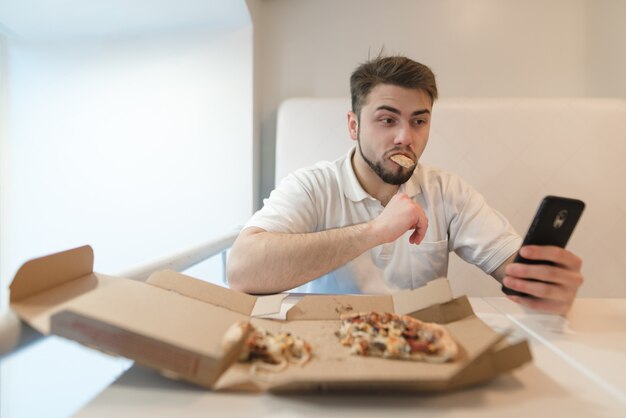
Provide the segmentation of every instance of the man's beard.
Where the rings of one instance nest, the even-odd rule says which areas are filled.
[[[409,169],[405,169],[402,167],[398,166],[398,169],[394,171],[384,168],[381,161],[374,162],[368,159],[363,153],[360,141],[360,131],[357,136],[359,152],[364,160],[368,165],[379,177],[385,183],[393,185],[402,185],[410,179],[417,166],[417,163]],[[387,154],[391,152],[400,151],[400,149],[395,149],[395,148],[384,154]]]

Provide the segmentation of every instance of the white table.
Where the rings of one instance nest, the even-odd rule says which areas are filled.
[[[478,316],[494,328],[515,328],[513,338],[523,336],[529,340],[535,361],[509,374],[477,387],[447,394],[433,395],[364,396],[326,395],[287,396],[213,393],[187,384],[166,379],[154,372],[138,366],[132,367],[74,416],[91,418],[116,416],[149,418],[179,416],[190,417],[222,416],[237,417],[333,417],[419,417],[423,416],[474,417],[585,416],[626,416],[626,299],[589,299],[577,301],[567,321],[558,317],[527,312],[505,298],[471,298],[472,305]]]
[[[541,343],[544,348],[552,351],[596,385],[601,387],[626,406],[626,299],[577,299],[566,321],[563,317],[531,313],[505,298],[483,298],[487,302],[520,328],[525,330],[533,339]]]

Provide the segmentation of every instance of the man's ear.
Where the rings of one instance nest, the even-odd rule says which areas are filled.
[[[357,115],[353,112],[349,111],[347,115],[348,119],[348,127],[350,136],[353,140],[357,140],[358,138],[358,119]]]

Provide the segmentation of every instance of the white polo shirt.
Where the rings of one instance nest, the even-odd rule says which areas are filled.
[[[491,273],[520,247],[522,240],[503,215],[489,207],[481,195],[455,174],[420,164],[410,179],[400,187],[400,191],[408,194],[423,208],[430,223],[424,239],[419,245],[409,244],[409,237],[413,231],[408,231],[396,241],[375,247],[334,271],[300,287],[295,291],[311,293],[355,293],[380,294],[419,287],[431,280],[447,275],[449,251],[454,251],[464,260],[476,265],[487,273]],[[332,162],[321,162],[311,167],[298,170],[286,177],[264,202],[264,207],[252,216],[244,227],[258,227],[271,232],[294,233],[309,233],[367,222],[378,216],[384,209],[381,203],[366,192],[358,181],[351,163],[354,148],[346,157]]]

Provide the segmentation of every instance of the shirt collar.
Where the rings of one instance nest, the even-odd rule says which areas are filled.
[[[344,192],[344,195],[353,202],[358,202],[368,198],[374,200],[376,200],[364,190],[357,178],[352,163],[352,157],[356,151],[356,147],[353,147],[347,155],[341,167],[340,174],[340,183]],[[420,169],[419,164],[414,173],[408,181],[400,186],[399,191],[405,193],[410,197],[414,197],[421,192],[421,187],[418,180],[418,173]]]

